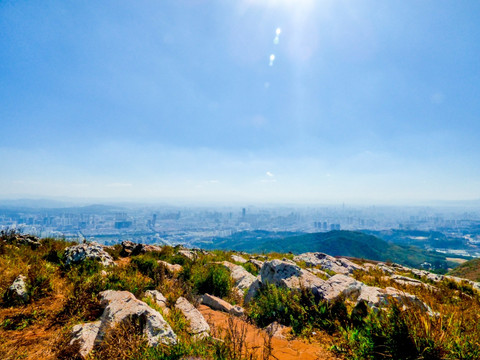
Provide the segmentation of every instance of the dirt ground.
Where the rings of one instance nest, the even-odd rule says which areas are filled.
[[[295,359],[310,360],[338,360],[340,359],[323,347],[328,345],[330,339],[318,337],[314,342],[309,342],[297,339],[288,339],[288,335],[282,334],[271,337],[271,358],[281,360],[291,360]],[[269,338],[266,332],[237,318],[233,318],[227,314],[222,312],[213,310],[205,305],[200,305],[199,310],[212,328],[213,335],[220,332],[226,334],[228,328],[236,327],[239,332],[245,331],[245,343],[250,351],[252,351],[257,358],[262,359],[265,345]]]
[[[61,325],[56,324],[55,316],[62,307],[63,303],[63,299],[60,295],[43,299],[20,309],[18,308],[12,308],[0,309],[0,346],[0,359],[5,360],[23,359],[32,360],[50,360],[55,358],[54,352],[55,345],[62,335],[61,330]]]

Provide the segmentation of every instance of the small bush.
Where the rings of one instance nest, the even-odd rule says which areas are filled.
[[[47,269],[45,262],[38,259],[32,263],[28,271],[27,279],[28,289],[29,295],[31,300],[36,300],[49,295],[53,291],[52,284],[52,279],[53,273]]]
[[[191,271],[192,279],[195,291],[200,294],[208,293],[220,297],[226,297],[230,294],[232,287],[232,283],[229,271],[221,265],[215,264],[211,264],[205,267],[203,266],[195,266]]]
[[[163,265],[158,264],[157,260],[151,257],[151,255],[139,255],[141,256],[136,256],[131,259],[131,266],[138,270],[139,272],[153,280],[153,286],[157,286],[163,283],[167,272]]]
[[[255,265],[249,262],[241,264],[242,268],[243,267],[249,272],[255,276],[259,275],[258,274],[258,271]]]

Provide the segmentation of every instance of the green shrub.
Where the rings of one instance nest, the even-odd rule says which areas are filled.
[[[113,260],[118,260],[122,251],[122,245],[120,244],[115,244],[115,245],[107,247],[104,248],[104,249],[108,254],[112,256]]]
[[[200,294],[208,293],[220,297],[226,297],[230,294],[232,287],[232,282],[229,270],[218,264],[210,264],[206,266],[196,266],[191,268],[191,275],[195,291]]]
[[[258,271],[255,265],[249,262],[241,264],[242,268],[243,267],[249,272],[255,276],[259,275],[258,274]]]
[[[36,300],[49,295],[53,291],[52,285],[53,269],[48,269],[45,262],[38,259],[32,263],[28,271],[27,280],[27,287],[30,299],[32,300]]]
[[[134,256],[131,260],[131,266],[139,271],[139,272],[153,280],[154,287],[163,283],[165,276],[167,271],[163,265],[158,264],[157,260],[150,255],[145,254],[145,255]]]
[[[340,300],[329,303],[323,301],[317,302],[309,289],[302,289],[298,291],[278,287],[268,284],[260,289],[257,295],[250,304],[248,310],[248,315],[259,327],[264,327],[275,321],[287,326],[292,326],[292,329],[295,334],[307,334],[311,333],[313,329],[321,329],[331,332],[335,331],[339,326],[347,324],[349,320],[346,308],[344,302]]]
[[[99,274],[95,274],[88,277],[81,275],[77,271],[73,271],[67,275],[73,287],[68,296],[64,306],[58,317],[59,322],[65,322],[78,320],[91,321],[99,317],[102,311],[98,298],[98,293],[105,290],[105,279]]]
[[[155,288],[155,284],[154,280],[144,275],[132,267],[120,267],[116,268],[112,268],[109,272],[106,278],[104,287],[105,289],[116,290],[129,291],[137,297],[139,297],[147,290]]]

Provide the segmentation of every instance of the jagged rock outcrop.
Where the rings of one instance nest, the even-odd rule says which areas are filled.
[[[70,343],[71,346],[80,346],[80,355],[84,357],[90,353],[94,346],[101,343],[107,331],[119,324],[130,321],[138,321],[142,327],[142,332],[145,336],[150,346],[156,346],[162,343],[167,345],[176,344],[177,340],[176,336],[169,324],[165,321],[160,313],[147,305],[146,303],[136,299],[134,295],[126,291],[105,290],[99,294],[101,304],[104,308],[100,320],[93,323],[88,323],[75,326],[72,330],[73,337]]]
[[[358,304],[363,301],[371,308],[375,310],[378,310],[394,302],[404,307],[402,308],[416,308],[432,316],[435,315],[431,308],[414,295],[401,291],[392,287],[388,287],[384,289],[370,286],[365,286],[356,300]]]
[[[235,282],[234,286],[239,296],[243,297],[245,293],[256,279],[256,277],[250,273],[244,268],[242,266],[238,265],[225,261],[223,261],[222,264],[225,267],[230,270],[230,275]]]
[[[232,314],[232,315],[240,317],[244,315],[244,309],[237,305],[234,306],[227,302],[215,296],[207,294],[202,295],[202,304],[206,305],[215,310],[217,310]]]
[[[355,302],[357,307],[362,301],[371,308],[377,310],[384,306],[388,305],[394,301],[406,307],[415,307],[430,314],[433,314],[432,310],[422,301],[413,295],[396,289],[392,287],[388,287],[384,289],[367,285],[348,276],[342,274],[338,274],[327,280],[319,289],[319,292],[323,298],[328,301],[334,300],[341,296],[347,299]]]
[[[27,283],[26,285],[27,278],[23,275],[18,275],[7,290],[4,295],[4,299],[3,299],[6,304],[11,305],[28,302],[29,298],[29,294],[27,288]]]
[[[163,313],[167,316],[169,314],[170,310],[167,305],[167,300],[163,294],[157,290],[148,290],[145,292],[145,296],[152,299],[155,303],[157,305],[161,308]]]
[[[113,258],[106,252],[100,244],[93,242],[91,243],[86,243],[73,246],[66,248],[64,253],[65,259],[65,264],[68,265],[82,262],[86,259],[91,259],[99,261],[102,265],[107,266],[115,265],[114,264]]]
[[[311,267],[320,266],[323,270],[327,270],[332,271],[339,274],[350,274],[357,270],[365,270],[362,266],[358,265],[347,259],[343,258],[335,258],[329,255],[319,252],[315,252],[311,253],[305,253],[298,255],[292,259],[296,262],[304,261],[307,267]]]
[[[182,297],[179,297],[176,302],[175,307],[182,312],[182,313],[189,322],[189,333],[196,338],[203,338],[208,337],[210,332],[210,328],[208,324],[201,313],[186,299]]]

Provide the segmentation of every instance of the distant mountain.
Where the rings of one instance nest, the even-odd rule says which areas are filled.
[[[208,242],[201,242],[195,245],[201,248],[209,249],[230,250],[253,252],[258,248],[259,244],[262,244],[267,241],[272,240],[281,240],[288,237],[304,234],[303,232],[290,232],[286,231],[278,232],[262,230],[256,230],[252,231],[245,231],[233,233],[232,235],[225,237],[217,237]]]
[[[312,252],[323,252],[335,256],[346,256],[381,261],[390,261],[413,267],[420,267],[426,262],[431,264],[432,268],[446,270],[459,264],[447,261],[445,255],[421,249],[415,246],[409,246],[397,245],[383,240],[375,236],[353,231],[332,231],[324,233],[295,234],[287,233],[276,233],[264,231],[256,231],[254,232],[244,232],[232,234],[230,237],[214,239],[211,243],[201,245],[213,249],[229,249],[250,252],[278,252],[282,253],[289,252],[295,253]]]
[[[451,275],[468,279],[475,281],[480,281],[480,258],[476,258],[468,261],[460,265],[448,273]]]
[[[401,229],[392,229],[388,230],[383,230],[379,231],[373,230],[362,230],[363,233],[376,236],[388,242],[391,242],[400,245],[413,245],[422,248],[427,248],[460,249],[465,249],[469,248],[468,241],[462,237],[455,237],[447,236],[441,232],[437,231],[406,230]]]

